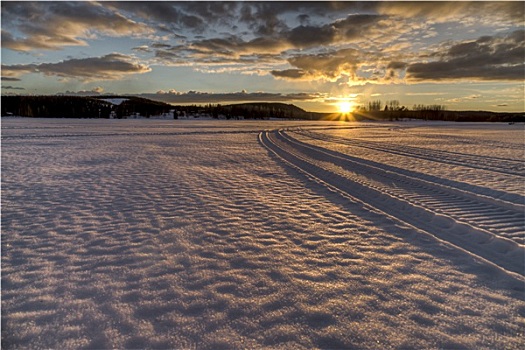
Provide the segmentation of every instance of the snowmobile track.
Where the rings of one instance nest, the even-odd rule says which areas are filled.
[[[519,176],[525,178],[525,166],[522,161],[501,158],[497,157],[479,156],[468,154],[422,148],[391,143],[379,143],[371,141],[349,139],[341,137],[327,135],[325,134],[308,130],[301,130],[300,133],[308,137],[324,141],[342,144],[350,146],[365,148],[390,153],[395,155],[399,155],[442,163],[458,165],[466,167]]]
[[[261,144],[288,165],[314,179],[318,182],[350,199],[418,229],[465,252],[488,262],[508,272],[517,273],[523,276],[525,271],[523,236],[525,229],[525,217],[523,205],[485,196],[469,191],[464,188],[456,188],[398,171],[395,167],[358,158],[302,142],[293,138],[283,130],[261,132],[259,136]]]

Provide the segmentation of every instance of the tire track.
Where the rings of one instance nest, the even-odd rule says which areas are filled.
[[[519,205],[486,198],[463,190],[455,189],[397,173],[391,170],[368,164],[355,158],[307,144],[294,139],[282,131],[262,132],[259,136],[262,145],[289,165],[315,179],[327,187],[341,194],[416,228],[452,245],[465,252],[482,259],[507,271],[523,275],[525,270],[524,252],[525,247],[517,241],[523,236],[524,220],[523,208]]]
[[[427,160],[441,163],[458,165],[472,168],[486,170],[511,175],[516,175],[525,178],[525,165],[522,161],[496,157],[486,156],[482,157],[474,155],[455,152],[428,149],[410,146],[401,146],[394,143],[379,143],[371,141],[359,140],[353,140],[336,136],[332,136],[308,130],[295,131],[308,137],[324,141],[386,152],[392,154]]]

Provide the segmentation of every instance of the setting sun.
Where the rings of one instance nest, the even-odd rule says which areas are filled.
[[[345,114],[350,113],[352,112],[354,108],[354,104],[351,102],[347,101],[343,101],[343,102],[338,103],[339,112]]]

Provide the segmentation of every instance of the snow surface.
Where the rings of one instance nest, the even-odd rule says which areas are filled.
[[[120,348],[197,349],[261,348],[326,349],[520,349],[525,347],[524,252],[524,125],[432,123],[370,123],[162,120],[82,120],[2,118],[2,347],[6,349],[103,349]]]

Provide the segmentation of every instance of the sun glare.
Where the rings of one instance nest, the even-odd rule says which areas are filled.
[[[353,103],[352,102],[344,101],[338,103],[339,112],[345,114],[351,113],[353,111],[354,107]]]

